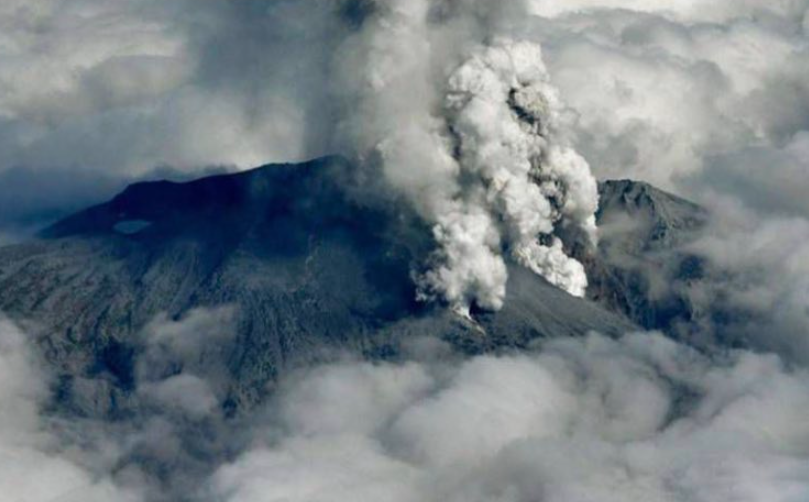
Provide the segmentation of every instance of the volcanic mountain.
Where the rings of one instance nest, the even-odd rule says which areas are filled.
[[[213,176],[185,183],[161,181],[134,184],[106,203],[79,212],[46,229],[37,240],[0,249],[0,311],[27,326],[61,375],[61,397],[80,411],[94,414],[115,412],[133,386],[136,355],[142,350],[140,334],[157,318],[176,320],[200,309],[230,308],[233,313],[234,342],[220,347],[228,375],[227,406],[235,410],[261,400],[282,373],[343,353],[374,359],[398,357],[404,341],[426,336],[440,338],[465,354],[524,347],[545,337],[580,336],[592,330],[611,335],[644,328],[672,329],[689,310],[682,298],[656,295],[641,269],[657,266],[660,258],[703,223],[705,216],[699,207],[646,185],[629,181],[602,182],[599,220],[607,231],[597,253],[573,242],[571,246],[587,266],[592,281],[588,300],[573,297],[519,266],[511,266],[505,307],[497,312],[474,311],[470,320],[455,314],[442,305],[417,302],[411,274],[431,248],[430,233],[419,228],[415,218],[350,195],[351,165],[340,157],[328,157],[301,164],[268,165],[250,171]],[[681,267],[681,276],[698,273],[699,264],[686,256],[665,266]],[[76,389],[85,380],[109,382],[90,399]],[[609,231],[622,227],[620,236]]]

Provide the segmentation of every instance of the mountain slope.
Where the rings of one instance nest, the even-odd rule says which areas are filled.
[[[687,251],[688,244],[698,238],[708,222],[708,214],[701,207],[681,198],[657,189],[649,184],[627,180],[603,181],[599,187],[600,203],[597,215],[600,237],[597,254],[580,256],[587,269],[589,282],[588,297],[612,311],[621,312],[644,328],[661,330],[678,339],[691,339],[695,332],[696,318],[701,314],[690,298],[693,284],[703,279],[706,265],[703,259]]]
[[[299,165],[273,165],[246,172],[210,177],[187,183],[156,182],[135,184],[109,202],[71,216],[46,230],[37,242],[0,249],[0,310],[15,319],[31,321],[48,356],[64,374],[63,396],[76,401],[76,376],[107,376],[114,399],[93,400],[94,413],[109,413],[125,405],[127,390],[133,386],[135,355],[141,350],[142,332],[159,313],[176,320],[195,308],[235,307],[235,340],[226,346],[229,407],[256,403],[281,373],[341,351],[373,357],[395,357],[403,340],[425,335],[438,337],[469,353],[525,346],[538,337],[582,335],[593,329],[612,335],[635,329],[634,323],[589,301],[574,298],[521,268],[512,267],[505,308],[496,313],[476,313],[476,323],[461,318],[436,305],[417,304],[409,273],[431,244],[406,234],[414,225],[406,216],[393,217],[384,207],[372,207],[356,202],[341,187],[351,174],[350,166],[341,158],[326,158]]]

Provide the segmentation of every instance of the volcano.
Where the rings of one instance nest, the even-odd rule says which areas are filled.
[[[468,354],[523,348],[542,338],[584,335],[593,330],[612,336],[642,328],[670,329],[688,308],[680,299],[655,300],[633,268],[654,261],[700,226],[706,217],[699,207],[643,184],[627,181],[601,183],[601,225],[625,220],[637,223],[619,239],[606,236],[598,253],[574,244],[592,279],[588,299],[575,298],[525,269],[511,264],[505,307],[496,313],[473,309],[471,319],[454,314],[442,304],[417,302],[411,274],[431,248],[429,229],[420,228],[416,217],[382,204],[373,204],[351,195],[352,164],[337,156],[296,164],[278,164],[181,183],[158,181],[133,184],[108,202],[74,214],[45,229],[36,240],[0,249],[0,310],[28,328],[60,375],[60,398],[83,413],[106,414],[119,410],[133,384],[134,360],[139,350],[139,334],[154,318],[179,319],[198,309],[232,308],[235,342],[216,349],[226,351],[228,391],[227,406],[235,412],[262,400],[282,374],[344,353],[370,359],[396,359],[404,341],[427,336],[437,338]],[[108,382],[87,400],[85,381]],[[676,265],[691,274],[699,266],[683,257]]]

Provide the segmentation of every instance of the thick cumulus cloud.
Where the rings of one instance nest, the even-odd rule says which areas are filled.
[[[217,471],[211,490],[231,502],[256,502],[290,500],[487,500],[730,501],[799,500],[809,492],[809,431],[803,418],[809,410],[809,374],[785,369],[777,357],[740,352],[713,359],[653,334],[635,334],[616,341],[596,335],[547,343],[534,354],[477,358],[460,362],[414,362],[398,365],[340,364],[317,369],[290,384],[276,404],[277,418],[252,450]]]
[[[546,57],[554,81],[569,104],[581,115],[579,145],[598,173],[605,177],[627,177],[649,181],[666,188],[695,195],[704,175],[713,175],[717,165],[749,148],[767,150],[774,156],[807,128],[805,74],[809,64],[807,50],[807,1],[795,0],[770,2],[717,0],[700,2],[671,0],[667,2],[584,0],[571,2],[533,1],[532,10],[537,14],[535,32],[546,44]],[[759,170],[737,165],[734,175],[745,177],[770,166],[759,165]],[[774,169],[776,179],[784,177]]]
[[[43,0],[35,3],[13,0],[0,6],[0,85],[4,90],[0,103],[3,159],[0,169],[15,165],[29,167],[75,166],[130,174],[166,164],[184,169],[213,164],[252,166],[274,160],[294,160],[302,157],[306,135],[302,125],[308,106],[313,104],[307,93],[319,44],[301,43],[316,35],[317,21],[311,15],[305,30],[298,26],[280,27],[277,17],[284,13],[284,20],[295,17],[293,2],[263,2],[215,3],[112,0],[104,3],[82,0]],[[278,71],[272,52],[281,50],[306,62],[306,75],[290,64]],[[302,41],[284,43],[285,39],[300,36]]]
[[[1,171],[10,168],[78,167],[114,172],[142,172],[163,164],[189,169],[214,163],[248,167],[265,162],[298,160],[334,150],[334,127],[357,102],[346,94],[367,95],[366,107],[382,104],[368,88],[390,86],[400,98],[384,111],[407,117],[427,110],[443,97],[439,81],[480,45],[499,35],[530,39],[542,43],[550,77],[580,121],[564,125],[578,132],[576,143],[600,175],[640,178],[683,191],[683,178],[711,169],[717,156],[732,155],[747,147],[779,150],[806,126],[806,52],[807,2],[802,0],[620,1],[603,0],[482,2],[470,0],[398,3],[391,1],[298,2],[282,0],[231,2],[170,2],[117,0],[101,3],[84,0],[9,1],[0,6],[0,127]],[[397,173],[415,183],[424,173]],[[370,130],[385,123],[378,115]],[[357,114],[369,119],[373,110]]]

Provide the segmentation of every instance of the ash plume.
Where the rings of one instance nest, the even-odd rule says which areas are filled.
[[[444,298],[457,312],[466,313],[473,304],[489,309],[501,308],[507,279],[506,260],[514,260],[572,294],[582,297],[588,281],[581,264],[566,254],[557,232],[561,226],[577,226],[595,240],[596,183],[585,160],[569,146],[563,133],[565,109],[549,80],[538,44],[510,36],[515,29],[512,22],[529,11],[518,1],[494,7],[484,2],[441,2],[393,0],[369,4],[369,14],[338,50],[337,66],[351,70],[338,78],[334,92],[350,105],[336,129],[337,148],[348,152],[366,168],[380,173],[386,184],[407,201],[431,227],[438,247],[423,273],[416,275],[422,299]]]

